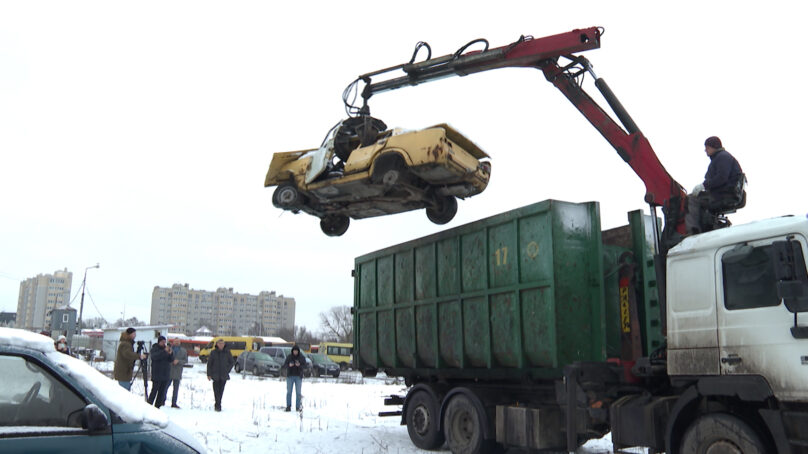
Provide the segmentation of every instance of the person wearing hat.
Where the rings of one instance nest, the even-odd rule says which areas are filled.
[[[65,336],[64,335],[60,335],[55,345],[56,350],[62,353],[69,355],[71,355],[70,349],[67,345],[67,341]]]
[[[286,406],[285,411],[291,411],[291,399],[293,386],[296,390],[295,401],[297,411],[302,411],[302,406],[301,397],[302,399],[301,389],[303,374],[303,369],[306,362],[305,358],[301,354],[300,349],[298,345],[294,345],[291,350],[291,353],[286,357],[282,368],[286,369],[287,375],[286,379],[287,383]]]
[[[157,343],[153,345],[150,351],[150,355],[152,376],[152,388],[147,400],[149,404],[154,404],[155,407],[160,408],[165,404],[167,390],[170,382],[171,365],[174,359],[173,352],[170,346],[167,346],[165,336],[159,335]]]
[[[701,220],[703,210],[719,210],[728,198],[734,197],[735,189],[739,179],[743,177],[743,172],[739,163],[723,146],[719,137],[711,136],[704,141],[705,152],[710,159],[710,163],[702,183],[695,188],[688,198],[688,210],[686,221],[688,233],[699,233],[702,229]]]
[[[136,329],[132,327],[128,327],[124,332],[122,332],[120,338],[116,354],[114,364],[113,378],[125,389],[130,390],[132,380],[135,361],[139,359],[141,360],[146,359],[146,354],[139,354],[134,351],[134,340],[136,336]]]

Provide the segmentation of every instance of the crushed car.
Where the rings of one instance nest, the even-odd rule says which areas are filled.
[[[264,187],[276,186],[272,199],[275,207],[295,213],[304,212],[319,218],[322,231],[328,236],[340,236],[346,232],[351,218],[360,219],[399,213],[424,208],[430,221],[437,224],[447,224],[457,213],[457,198],[471,197],[484,191],[490,178],[491,166],[488,155],[470,140],[446,123],[415,131],[396,129],[384,130],[384,123],[374,119],[376,128],[369,128],[372,134],[345,134],[345,122],[316,149],[275,153],[265,179]]]

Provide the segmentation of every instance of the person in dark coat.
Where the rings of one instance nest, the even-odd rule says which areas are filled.
[[[146,354],[137,354],[134,349],[134,340],[136,336],[136,328],[129,327],[125,331],[121,333],[119,342],[115,358],[114,365],[113,378],[125,389],[130,390],[135,362],[138,359],[142,360],[146,358]]]
[[[720,139],[716,136],[712,136],[705,140],[705,152],[710,159],[709,165],[702,184],[698,185],[688,197],[688,209],[686,217],[686,226],[689,233],[700,233],[705,227],[704,222],[707,212],[717,212],[728,206],[728,201],[735,198],[736,185],[743,176],[743,172],[739,163],[729,152],[725,150]]]
[[[297,411],[302,410],[302,399],[301,389],[303,374],[303,369],[306,363],[305,359],[302,355],[298,345],[294,345],[290,353],[286,358],[282,367],[286,369],[287,374],[286,378],[287,382],[286,407],[285,411],[291,411],[291,399],[293,386],[296,388],[296,397],[295,402]]]
[[[224,390],[227,380],[229,380],[229,371],[233,368],[235,361],[229,349],[226,345],[224,339],[217,339],[214,348],[211,352],[207,362],[207,374],[208,380],[213,382],[213,387],[215,403],[214,407],[215,411],[221,411],[221,403]]]
[[[177,405],[179,386],[182,376],[183,369],[188,360],[188,355],[186,350],[182,347],[179,339],[172,339],[172,348],[174,359],[171,366],[170,379],[170,383],[173,387],[171,408],[181,408]]]
[[[162,407],[165,403],[167,390],[170,382],[171,364],[174,359],[173,352],[170,346],[166,346],[166,338],[162,335],[158,337],[158,342],[152,346],[150,351],[152,382],[152,387],[148,399],[149,404],[153,404],[158,408]]]

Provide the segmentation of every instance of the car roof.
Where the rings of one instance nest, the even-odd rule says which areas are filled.
[[[53,340],[49,337],[35,333],[23,330],[7,328],[0,328],[0,346],[14,347],[31,349],[43,353],[47,353],[55,350]]]

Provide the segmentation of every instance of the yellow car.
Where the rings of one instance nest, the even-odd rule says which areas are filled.
[[[437,224],[445,224],[453,218],[457,210],[456,197],[463,198],[477,195],[486,188],[490,177],[491,166],[487,154],[456,130],[445,123],[417,131],[388,130],[378,134],[372,143],[361,147],[356,140],[347,156],[335,154],[334,138],[329,139],[318,149],[275,153],[265,179],[265,187],[277,186],[273,195],[273,206],[296,213],[302,211],[320,218],[321,229],[329,236],[340,236],[347,230],[350,218],[359,219],[398,213],[423,208],[431,221]]]

